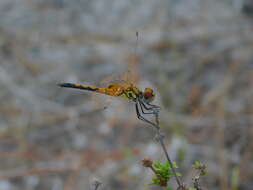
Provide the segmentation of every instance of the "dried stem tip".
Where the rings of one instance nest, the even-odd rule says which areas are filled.
[[[145,167],[152,168],[153,167],[152,164],[153,166],[153,161],[152,160],[148,158],[144,158],[142,161],[143,166]]]

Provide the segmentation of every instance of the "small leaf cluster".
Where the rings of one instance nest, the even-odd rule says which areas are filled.
[[[199,171],[200,171],[200,175],[205,176],[203,175],[207,175],[208,171],[207,173],[206,167],[202,162],[198,161],[197,161],[192,165],[192,169],[193,168]]]
[[[166,187],[166,190],[172,190],[172,188],[170,187],[168,187],[168,181],[175,176],[173,173],[172,168],[171,168],[169,163],[167,162],[164,164],[163,164],[159,162],[154,162],[149,159],[145,159],[141,162],[143,162],[143,166],[148,167],[155,173],[155,177],[153,178],[152,179],[152,183],[148,185],[156,185],[162,187]],[[178,168],[177,164],[174,161],[173,166],[174,168]],[[178,173],[175,175],[180,176],[182,175]]]
[[[167,187],[167,183],[170,179],[174,177],[174,175],[170,166],[168,162],[164,164],[163,164],[159,162],[156,162],[153,164],[156,176],[156,177],[152,179],[152,184],[150,185],[157,185],[165,187]],[[173,166],[174,168],[178,168],[177,164],[174,161]],[[177,175],[177,176],[181,176],[178,172]]]

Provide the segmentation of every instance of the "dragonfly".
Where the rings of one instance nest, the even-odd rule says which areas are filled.
[[[155,96],[154,90],[150,88],[145,88],[144,92],[141,90],[136,86],[134,81],[131,79],[136,78],[136,76],[129,76],[131,72],[128,72],[132,70],[131,67],[126,74],[126,80],[124,80],[120,82],[112,82],[106,87],[100,88],[102,87],[96,87],[82,84],[68,83],[63,83],[57,84],[61,87],[68,88],[73,88],[88,91],[94,92],[114,97],[121,97],[126,99],[135,103],[135,108],[138,119],[142,120],[142,121],[146,122],[155,127],[158,125],[144,117],[147,115],[153,115],[157,118],[160,108],[160,107],[151,103],[154,100]],[[136,32],[136,39],[135,54],[137,50],[138,36],[138,32]],[[131,63],[132,63],[132,67],[133,66],[137,63],[135,58]],[[123,74],[122,73],[121,77],[125,75]]]
[[[96,87],[82,84],[70,83],[62,83],[58,84],[58,86],[66,88],[71,88],[89,91],[106,95],[116,97],[121,97],[135,103],[135,108],[137,116],[137,118],[154,126],[156,126],[156,124],[145,117],[147,115],[157,115],[160,109],[160,107],[150,103],[154,100],[155,96],[154,90],[150,88],[145,88],[144,92],[141,90],[132,83],[125,82],[123,83],[113,83],[106,87],[100,88],[102,87]]]

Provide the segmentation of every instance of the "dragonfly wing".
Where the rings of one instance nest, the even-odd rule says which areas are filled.
[[[127,58],[127,71],[123,76],[125,81],[129,82],[127,83],[137,84],[139,81],[139,74],[140,76],[139,69],[139,59],[138,57],[133,55],[129,55]]]
[[[95,94],[92,94],[91,98],[91,102],[95,109],[98,110],[103,110],[108,108],[109,106],[110,108],[111,103],[115,97],[102,95],[97,93],[93,93]]]

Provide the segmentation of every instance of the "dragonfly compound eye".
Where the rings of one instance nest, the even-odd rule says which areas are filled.
[[[153,90],[150,88],[146,88],[143,95],[145,99],[145,100],[149,101],[149,102],[153,100],[155,96]]]

